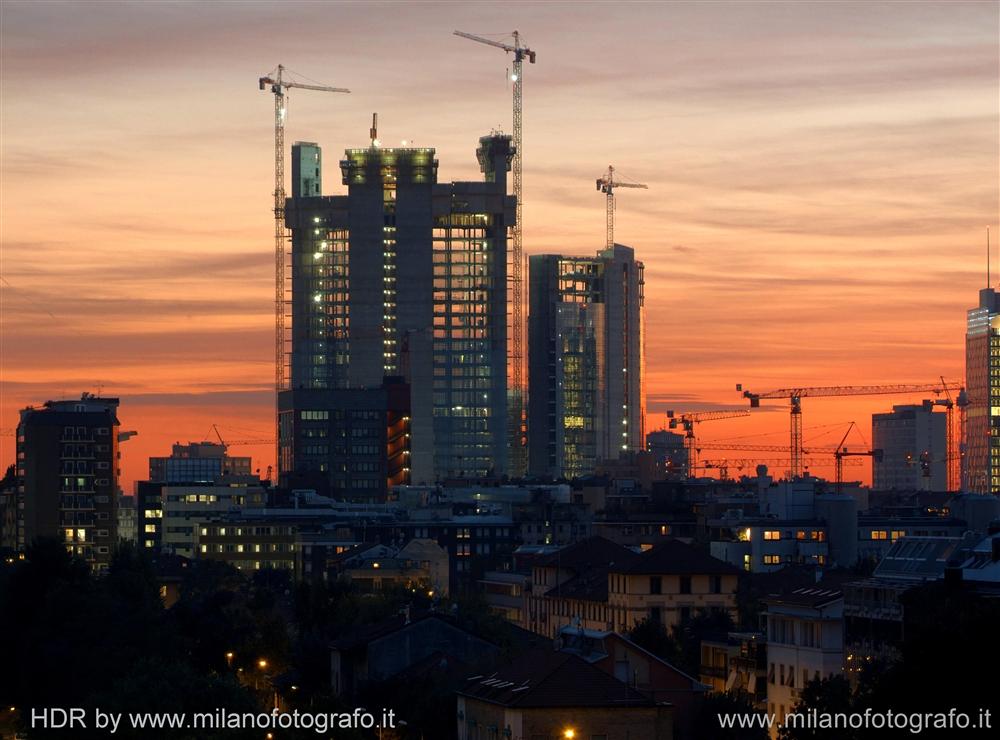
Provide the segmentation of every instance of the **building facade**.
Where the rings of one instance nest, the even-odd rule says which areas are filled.
[[[397,377],[385,379],[380,387],[361,389],[318,389],[298,388],[279,393],[279,481],[282,486],[314,489],[323,494],[352,500],[383,501],[392,486],[409,484],[411,472],[411,435],[410,386]]]
[[[882,456],[873,456],[873,488],[879,490],[918,490],[947,491],[947,416],[944,412],[934,413],[935,406],[931,400],[922,404],[894,405],[891,412],[872,414],[872,449],[882,450]]]
[[[17,463],[19,510],[17,542],[22,551],[39,537],[55,538],[64,543],[67,550],[82,558],[96,570],[106,569],[117,541],[117,526],[120,470],[118,444],[119,422],[117,416],[119,398],[99,398],[85,392],[79,400],[48,401],[40,408],[29,407],[20,411],[20,422],[17,428]]]
[[[251,475],[251,457],[229,457],[226,445],[221,443],[205,442],[190,442],[186,444],[175,443],[169,456],[149,457],[149,480],[154,482],[175,483],[211,482],[223,475]]]
[[[778,727],[799,702],[803,687],[811,680],[829,678],[843,673],[844,655],[844,625],[843,621],[844,599],[841,591],[823,588],[821,584],[811,588],[801,588],[785,594],[764,599],[765,612],[768,668],[767,681],[767,711],[776,717],[776,722],[770,731],[772,738],[777,736]]]
[[[980,289],[978,306],[967,312],[966,351],[966,388],[968,404],[965,411],[966,416],[965,451],[963,458],[963,490],[979,493],[997,493],[1000,489],[1000,302],[994,288]]]
[[[477,153],[485,181],[438,183],[434,149],[369,147],[347,150],[340,164],[347,195],[320,196],[320,148],[300,143],[293,150],[293,196],[288,202],[286,222],[292,233],[292,341],[290,359],[290,390],[370,389],[381,386],[385,377],[403,376],[410,387],[411,430],[410,473],[414,482],[423,483],[446,477],[499,475],[507,470],[507,237],[514,222],[515,200],[506,194],[506,176],[513,153],[510,137],[495,135],[481,138]],[[286,459],[278,465],[284,474],[295,461]],[[298,413],[293,397],[284,407]]]
[[[560,255],[538,255],[530,257],[528,367],[529,389],[529,468],[533,474],[572,478],[592,474],[601,460],[617,459],[622,452],[644,450],[644,395],[643,264],[635,260],[633,248],[617,244],[593,257],[568,257]]]

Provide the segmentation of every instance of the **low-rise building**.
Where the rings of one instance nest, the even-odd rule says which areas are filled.
[[[724,610],[735,616],[738,570],[678,540],[668,539],[641,554],[603,538],[593,537],[539,558],[533,565],[531,588],[527,601],[524,626],[537,633],[552,637],[565,625],[576,624],[590,630],[626,632],[648,618],[670,627],[703,610]]]
[[[844,659],[843,592],[826,588],[819,584],[814,587],[800,588],[784,594],[770,596],[764,599],[764,627],[767,643],[767,711],[776,717],[776,723],[771,730],[772,737],[776,737],[778,726],[799,702],[802,689],[809,681],[843,674]]]
[[[767,697],[767,655],[765,635],[759,632],[731,632],[717,638],[701,640],[701,651],[700,681],[709,686],[713,692],[728,692],[737,694],[758,707],[765,707]]]
[[[573,654],[543,648],[526,653],[511,663],[493,670],[472,675],[457,693],[457,737],[461,740],[478,740],[488,738],[534,739],[539,738],[603,738],[607,740],[669,740],[673,739],[673,707],[665,703],[658,703],[594,665]]]
[[[954,537],[904,537],[896,541],[875,569],[871,577],[843,584],[845,635],[845,671],[850,679],[855,680],[865,667],[874,661],[889,661],[896,658],[903,638],[904,607],[901,595],[915,586],[942,578],[947,565],[969,543],[969,539]]]
[[[435,612],[412,615],[406,612],[374,624],[362,626],[337,639],[330,645],[331,681],[334,694],[350,699],[366,684],[389,679],[420,662],[434,656],[486,669],[499,659],[501,651],[499,646],[481,638],[458,624],[454,619]]]
[[[608,600],[613,628],[619,632],[626,632],[647,619],[672,627],[702,611],[728,612],[736,620],[736,599],[739,571],[733,566],[678,540],[670,539],[630,559],[612,564],[608,570]]]
[[[668,703],[674,707],[674,727],[677,738],[693,737],[695,723],[705,694],[709,691],[709,686],[687,674],[623,636],[613,632],[597,632],[574,626],[567,626],[560,629],[556,642],[557,649],[576,655],[660,704]]]

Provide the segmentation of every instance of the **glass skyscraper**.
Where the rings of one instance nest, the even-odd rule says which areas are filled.
[[[528,413],[529,471],[535,475],[572,478],[592,474],[600,461],[617,459],[622,452],[644,449],[644,390],[643,263],[635,261],[633,248],[617,244],[593,257],[571,257],[559,255],[530,256],[529,299]]]
[[[979,291],[979,305],[969,310],[967,316],[966,349],[966,390],[967,394],[965,447],[962,463],[963,490],[981,493],[997,493],[1000,489],[1000,303],[995,289],[987,288]]]

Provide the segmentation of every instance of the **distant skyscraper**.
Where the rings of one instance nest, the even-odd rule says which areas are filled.
[[[293,198],[288,201],[287,222],[292,231],[292,305],[291,388],[279,404],[282,416],[339,409],[346,390],[379,389],[386,379],[402,376],[409,385],[409,476],[416,484],[452,476],[478,477],[507,471],[507,232],[514,222],[515,201],[506,194],[506,176],[513,153],[509,136],[482,137],[477,153],[485,181],[439,184],[433,148],[369,148],[347,150],[340,164],[347,195],[321,196],[312,191],[302,172],[320,182],[318,146],[297,143],[293,148]],[[278,465],[282,472],[297,459],[299,447],[323,443],[294,436],[298,427],[286,420],[278,425],[283,459]],[[287,394],[311,390],[307,408]],[[339,486],[331,479],[334,495]]]
[[[102,398],[84,393],[79,400],[49,401],[40,408],[29,407],[21,411],[17,434],[19,493],[19,506],[23,506],[18,525],[18,545],[21,550],[40,537],[58,539],[71,552],[81,557],[97,570],[105,569],[110,562],[113,549],[117,542],[117,513],[119,485],[117,398]]]
[[[591,474],[600,460],[616,459],[623,451],[644,450],[644,384],[643,263],[635,261],[633,248],[617,244],[593,257],[569,257],[558,255],[530,256],[529,301],[529,390],[528,399],[529,468],[532,474],[571,477]]]
[[[882,450],[882,457],[873,459],[873,490],[915,490],[947,491],[947,415],[943,412],[934,413],[933,401],[915,405],[894,405],[892,412],[872,414],[872,449]]]
[[[979,493],[997,493],[1000,489],[1000,302],[994,289],[986,288],[979,291],[979,305],[969,310],[967,316],[966,349],[966,388],[968,399],[966,415],[965,454],[963,458],[963,489]]]

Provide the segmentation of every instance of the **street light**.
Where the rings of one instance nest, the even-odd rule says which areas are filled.
[[[571,740],[576,737],[575,729],[570,728],[566,728],[563,733],[563,737],[567,739],[567,740]]]
[[[262,670],[266,669],[268,665],[268,663],[266,659],[262,658],[258,660],[258,667]]]

